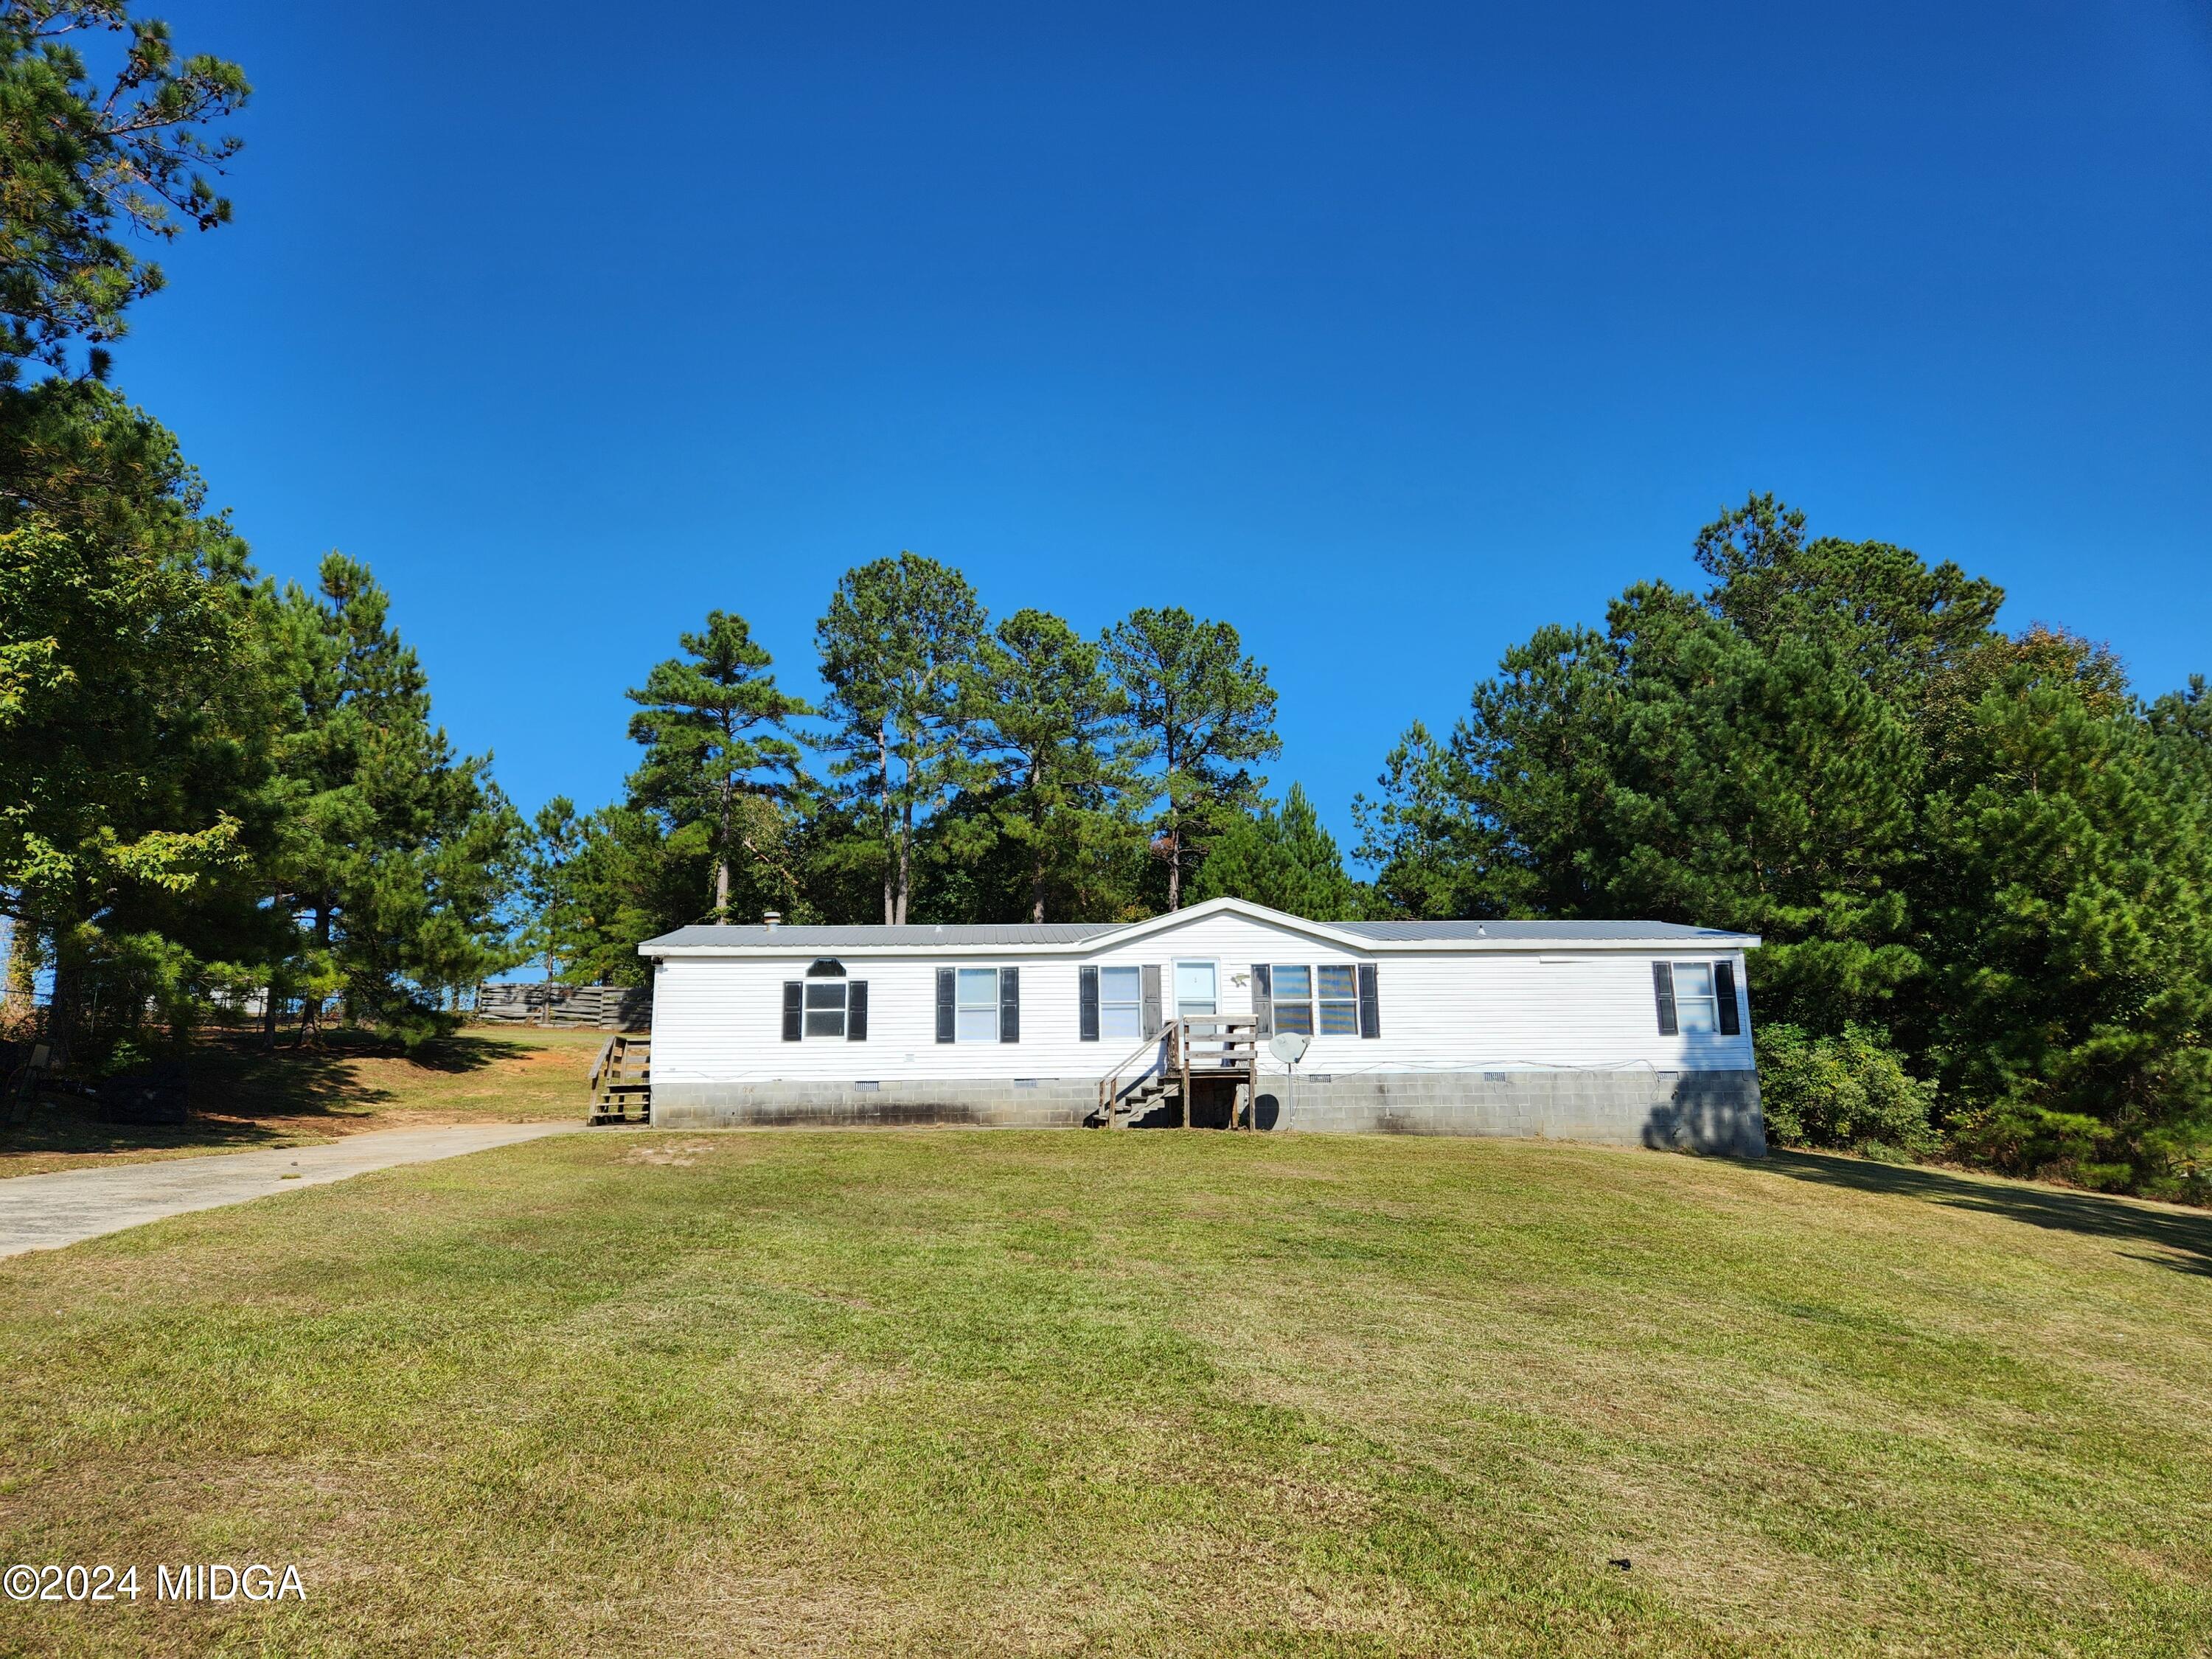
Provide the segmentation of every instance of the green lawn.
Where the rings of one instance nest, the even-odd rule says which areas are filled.
[[[659,1135],[617,1130],[369,1176],[0,1263],[0,1559],[299,1563],[310,1599],[266,1610],[0,1606],[0,1651],[45,1654],[1185,1653],[2158,1656],[2212,1652],[2212,1218],[2199,1213],[1835,1158],[1784,1157],[1755,1164],[1508,1142],[945,1131]]]
[[[423,1045],[412,1054],[368,1034],[333,1030],[314,1048],[297,1049],[287,1040],[268,1051],[252,1036],[215,1034],[202,1040],[189,1055],[193,1119],[181,1127],[102,1123],[90,1103],[57,1095],[32,1104],[21,1122],[0,1129],[0,1177],[98,1165],[305,1144],[368,1130],[479,1121],[580,1121],[587,1109],[589,1070],[607,1035],[598,1030],[475,1028]]]

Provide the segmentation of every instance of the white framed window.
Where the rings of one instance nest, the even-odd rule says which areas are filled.
[[[1000,1039],[1000,987],[999,970],[994,968],[960,968],[956,974],[955,1034],[957,1042],[998,1042]]]
[[[1099,970],[1099,1026],[1102,1040],[1138,1040],[1144,1036],[1142,1010],[1142,970],[1137,967],[1102,967]]]
[[[1269,967],[1274,1030],[1303,1035],[1358,1036],[1359,1029],[1356,967],[1349,964],[1277,964]]]
[[[1719,1024],[1713,965],[1708,962],[1677,962],[1673,968],[1674,989],[1679,1032],[1685,1034],[1717,1032]]]
[[[810,980],[805,983],[804,1034],[806,1038],[825,1038],[842,1040],[847,1036],[848,986],[843,980]]]

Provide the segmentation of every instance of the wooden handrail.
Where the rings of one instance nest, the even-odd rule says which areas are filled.
[[[1108,1073],[1100,1080],[1098,1104],[1110,1123],[1114,1102],[1118,1098],[1120,1079],[1124,1073],[1150,1050],[1157,1052],[1173,1032],[1175,1024],[1171,1021],[1145,1038]],[[1168,1064],[1163,1057],[1159,1068],[1164,1073]]]
[[[1110,1127],[1121,1093],[1121,1079],[1150,1052],[1158,1051],[1157,1063],[1146,1065],[1142,1076],[1157,1069],[1163,1077],[1176,1073],[1184,1126],[1188,1127],[1193,1060],[1199,1060],[1201,1077],[1206,1074],[1205,1060],[1217,1060],[1219,1072],[1243,1073],[1249,1091],[1257,1091],[1258,1024],[1252,1017],[1190,1015],[1171,1018],[1103,1077],[1098,1086],[1097,1109],[1103,1121]],[[1252,1127],[1256,1107],[1247,1105],[1246,1127]],[[1200,1045],[1208,1047],[1201,1056]]]

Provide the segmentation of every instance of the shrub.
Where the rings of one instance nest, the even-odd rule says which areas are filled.
[[[1876,1032],[1849,1024],[1838,1036],[1815,1036],[1791,1024],[1778,1024],[1760,1029],[1758,1062],[1761,1097],[1770,1136],[1783,1145],[1842,1148],[1875,1157],[1912,1158],[1932,1152],[1937,1144],[1929,1121],[1936,1085],[1913,1078]]]

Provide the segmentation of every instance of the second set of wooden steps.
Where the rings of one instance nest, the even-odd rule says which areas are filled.
[[[616,1033],[603,1047],[592,1071],[589,1124],[651,1122],[650,1035]]]

